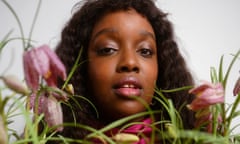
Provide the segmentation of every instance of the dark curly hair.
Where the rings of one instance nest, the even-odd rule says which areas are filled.
[[[65,65],[68,73],[69,73],[77,58],[81,49],[82,53],[80,62],[83,62],[80,66],[75,72],[70,81],[71,84],[73,84],[76,94],[88,98],[88,91],[86,87],[87,81],[87,62],[84,62],[87,59],[87,53],[93,28],[98,21],[105,15],[109,13],[122,10],[125,11],[132,9],[136,10],[138,13],[147,18],[147,19],[153,28],[156,38],[158,62],[158,70],[157,89],[172,89],[195,84],[194,83],[193,79],[180,52],[174,37],[174,33],[171,22],[167,18],[167,14],[161,11],[155,4],[153,0],[87,0],[77,4],[74,10],[76,10],[70,21],[66,25],[62,32],[61,40],[57,47],[56,52],[57,54]],[[76,120],[78,123],[85,124],[98,128],[98,122],[96,117],[96,113],[88,103],[80,98],[76,98],[82,107],[79,107],[75,102],[70,100],[72,107],[62,105],[64,114],[64,122],[73,122],[74,120],[72,111],[74,111]],[[171,99],[178,110],[185,104],[189,103],[193,100],[193,95],[189,95],[187,91],[178,91],[180,92],[168,93],[163,94],[168,98]],[[81,128],[65,127],[63,132],[61,134],[64,136],[74,138],[80,138],[85,136],[88,133]],[[193,128],[194,114],[183,107],[180,112],[185,128]],[[161,109],[160,105],[154,104],[151,109]]]

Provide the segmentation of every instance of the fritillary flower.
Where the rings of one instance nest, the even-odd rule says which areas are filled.
[[[203,84],[190,90],[189,93],[191,93],[195,95],[196,97],[188,107],[190,109],[194,111],[196,111],[210,106],[218,103],[223,103],[224,101],[224,89],[221,83],[213,84],[208,82],[204,82]]]
[[[37,48],[34,48],[28,51],[24,52],[23,59],[24,68],[24,72],[27,84],[32,91],[30,98],[30,108],[37,114],[44,114],[44,118],[49,127],[60,125],[63,123],[63,117],[60,101],[67,101],[68,99],[67,94],[63,91],[57,88],[57,78],[59,77],[64,80],[66,79],[66,72],[65,68],[63,64],[57,56],[46,44]],[[42,79],[45,80],[47,86],[43,88],[39,86]],[[57,127],[56,131],[62,131],[64,127]]]
[[[57,126],[62,124],[63,122],[63,115],[60,103],[58,101],[55,97],[51,96],[47,97],[43,97],[43,104],[46,105],[41,108],[43,108],[42,110],[45,116],[45,120],[49,127]],[[57,131],[61,131],[63,130],[63,126],[60,126],[56,128]]]
[[[46,82],[48,86],[56,87],[57,85],[57,77],[61,77],[64,81],[66,78],[66,72],[65,68],[63,64],[57,56],[47,45],[44,45],[37,48],[34,48],[24,52],[23,57],[24,72],[26,80],[27,85],[34,91],[35,91],[39,88],[39,84],[40,78],[43,78]]]

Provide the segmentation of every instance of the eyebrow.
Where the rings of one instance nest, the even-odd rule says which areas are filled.
[[[117,32],[117,30],[113,28],[105,28],[99,31],[94,35],[93,36],[92,40],[94,41],[99,35],[106,33],[110,33]]]
[[[155,35],[152,33],[145,30],[141,30],[143,31],[140,31],[141,36],[142,35],[151,37],[153,40],[156,40]]]
[[[100,35],[106,33],[115,33],[118,31],[116,29],[112,28],[105,28],[99,31],[95,34],[94,34],[92,39],[93,41]],[[150,37],[154,40],[156,40],[155,35],[152,33],[145,30],[142,30],[138,33],[141,35],[145,36]]]

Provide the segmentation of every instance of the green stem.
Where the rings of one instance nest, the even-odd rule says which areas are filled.
[[[229,128],[233,118],[234,114],[235,110],[236,111],[238,104],[239,106],[240,100],[240,95],[239,93],[234,103],[232,108],[228,119],[227,128],[228,128]],[[229,129],[228,129],[227,129],[226,135],[227,133],[228,135]]]
[[[20,20],[18,16],[12,7],[6,0],[2,0],[3,4],[4,3],[14,16],[18,24],[20,31],[22,39],[23,37],[24,39],[24,34],[22,25]],[[23,48],[25,48],[25,42],[26,41],[22,40]]]
[[[62,87],[62,89],[66,89],[65,88],[70,80],[72,76],[78,67],[81,63],[79,65],[80,58],[82,54],[83,49],[81,48],[79,52],[78,56],[70,72],[65,82]]]
[[[38,15],[40,11],[41,4],[42,0],[39,0],[36,11],[34,17],[31,27],[28,39],[27,46],[23,49],[26,50],[30,47],[31,47],[31,44],[30,43],[33,31],[35,25],[37,20]]]
[[[228,78],[229,75],[233,65],[237,59],[240,54],[240,50],[239,50],[232,60],[227,70],[227,72],[225,76],[223,82],[223,86],[225,90],[226,86]]]

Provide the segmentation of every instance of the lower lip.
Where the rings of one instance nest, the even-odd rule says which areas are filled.
[[[128,98],[139,96],[141,95],[141,89],[135,88],[118,88],[114,90],[117,95],[125,97],[130,97]]]

